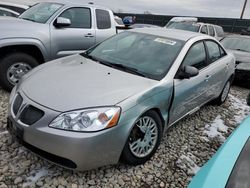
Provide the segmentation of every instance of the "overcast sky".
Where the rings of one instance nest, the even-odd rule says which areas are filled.
[[[118,11],[134,13],[143,13],[144,11],[148,11],[154,14],[173,15],[191,16],[214,17],[219,17],[238,18],[240,17],[241,11],[245,0],[119,0],[75,0],[0,0],[0,1],[11,2],[25,3],[31,4],[35,2],[44,1],[71,2],[75,2],[80,3],[93,2],[99,5],[103,5],[110,8],[116,12]],[[250,19],[250,1],[247,6],[245,11],[244,18]]]

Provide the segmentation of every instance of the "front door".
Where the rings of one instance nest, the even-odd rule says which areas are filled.
[[[51,44],[52,54],[53,58],[57,58],[81,52],[87,49],[92,46],[95,42],[95,29],[93,28],[93,24],[91,18],[91,9],[82,7],[78,8],[70,8],[64,11],[59,17],[67,18],[71,21],[71,25],[66,27],[56,27],[52,24],[50,28],[51,32]]]
[[[186,115],[199,109],[199,107],[207,101],[209,89],[209,78],[210,76],[206,69],[207,67],[207,61],[206,52],[203,41],[199,42],[194,44],[189,50],[180,68],[183,66],[192,66],[198,69],[200,73],[196,76],[188,79],[177,79],[179,78],[174,79],[174,98],[170,112],[170,125]]]

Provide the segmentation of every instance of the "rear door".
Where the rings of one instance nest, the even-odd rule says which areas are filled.
[[[51,44],[52,54],[53,58],[57,58],[76,53],[82,52],[82,51],[87,49],[93,45],[95,44],[95,37],[96,35],[94,27],[93,18],[91,13],[91,9],[87,7],[72,7],[74,8],[69,8],[63,11],[58,17],[61,17],[69,19],[71,21],[71,25],[69,26],[56,28],[52,22],[50,29],[51,29]]]
[[[210,87],[208,83],[208,79],[210,74],[207,69],[207,57],[205,47],[203,41],[199,41],[192,46],[187,53],[186,57],[184,59],[180,68],[187,65],[195,67],[199,70],[199,74],[196,76],[189,79],[178,79],[178,77],[174,79],[174,97],[172,105],[170,112],[170,125],[185,116],[186,114],[191,113],[199,109],[199,107],[208,101]]]
[[[212,40],[207,40],[206,39],[205,44],[208,54],[208,65],[207,69],[209,73],[209,77],[208,82],[210,86],[209,94],[210,94],[209,98],[214,98],[218,97],[222,90],[228,78],[229,72],[229,60],[226,53],[218,43]]]

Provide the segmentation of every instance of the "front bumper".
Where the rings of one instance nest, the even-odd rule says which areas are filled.
[[[115,164],[118,162],[124,145],[127,139],[128,127],[120,123],[116,126],[112,128],[98,132],[88,133],[80,132],[75,132],[60,130],[48,127],[49,123],[57,116],[61,113],[42,106],[34,102],[27,97],[26,97],[24,93],[20,93],[25,102],[42,110],[45,112],[43,117],[32,125],[29,126],[22,123],[14,114],[12,110],[12,101],[9,105],[8,116],[8,129],[13,136],[18,138],[19,142],[35,153],[48,160],[67,168],[79,170],[87,170],[106,165]]]

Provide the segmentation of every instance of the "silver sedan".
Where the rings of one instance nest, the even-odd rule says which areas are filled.
[[[63,58],[41,65],[22,77],[20,82],[13,90],[10,97],[8,116],[8,129],[11,134],[26,147],[42,157],[67,168],[81,170],[87,170],[105,165],[114,164],[120,161],[133,165],[142,164],[151,158],[156,151],[166,130],[172,125],[187,115],[192,114],[205,104],[211,102],[220,105],[226,100],[234,75],[235,59],[213,38],[202,34],[178,30],[170,30],[158,28],[144,28],[123,32],[91,48],[84,53]]]

